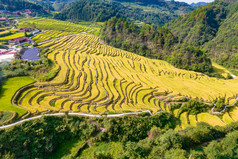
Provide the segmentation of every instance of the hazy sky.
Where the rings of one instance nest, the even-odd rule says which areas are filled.
[[[193,3],[202,2],[213,2],[215,0],[174,0],[176,1],[185,2],[189,4]]]

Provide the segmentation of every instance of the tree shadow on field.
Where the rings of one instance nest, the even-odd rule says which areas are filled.
[[[0,81],[0,99],[3,97],[4,93],[6,90],[6,88],[3,88],[4,84],[4,81]]]
[[[6,89],[2,87],[5,85],[5,82],[7,78],[4,76],[3,75],[2,68],[1,70],[2,63],[0,63],[0,98],[3,97],[4,91],[6,91]]]

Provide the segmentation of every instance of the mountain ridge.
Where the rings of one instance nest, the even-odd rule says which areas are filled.
[[[195,3],[189,4],[194,7],[199,7],[204,6],[208,4],[208,2],[199,2]]]
[[[226,67],[233,69],[238,69],[238,58],[237,54],[238,46],[238,36],[237,32],[238,28],[238,1],[234,0],[217,0],[205,6],[199,8],[184,16],[182,16],[166,25],[170,30],[178,36],[179,42],[186,43],[199,47],[209,55],[212,59]]]
[[[123,17],[128,18],[132,20],[139,21],[150,24],[163,25],[168,22],[176,18],[181,15],[185,14],[193,10],[193,7],[185,3],[175,2],[157,1],[158,4],[161,4],[162,8],[158,5],[154,5],[155,1],[148,1],[154,4],[152,5],[142,5],[131,1],[131,3],[125,3],[118,0],[113,1],[105,0],[106,1],[100,0],[93,1],[91,0],[80,0],[72,4],[72,6],[63,10],[59,13],[55,15],[55,19],[65,20],[69,19],[73,21],[105,21],[115,16],[118,17]],[[144,2],[146,1],[141,1]]]
[[[0,0],[0,9],[4,10],[8,10],[13,11],[18,10],[29,9],[38,10],[42,9],[42,6],[39,5],[33,2],[25,0]]]

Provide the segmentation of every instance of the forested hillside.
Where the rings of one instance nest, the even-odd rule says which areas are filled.
[[[136,27],[134,23],[129,22],[125,19],[121,18],[118,19],[115,17],[104,23],[100,36],[102,40],[108,44],[118,48],[121,48],[125,50],[133,52],[146,57],[165,60],[178,68],[190,70],[207,73],[212,72],[212,68],[210,59],[199,49],[189,45],[185,44],[178,44],[178,40],[177,36],[164,27],[159,27],[157,28],[152,25],[145,25],[141,28]]]
[[[62,117],[49,117],[45,116],[40,119],[29,121],[9,129],[4,130],[0,130],[0,154],[1,158],[17,159],[21,158],[55,158],[49,156],[60,151],[62,155],[55,157],[56,158],[87,158],[102,159],[125,158],[135,159],[146,158],[151,158],[155,159],[159,158],[168,159],[207,159],[226,159],[237,158],[238,122],[221,127],[219,126],[213,127],[204,122],[198,123],[196,127],[189,127],[179,132],[172,130],[174,119],[167,113],[162,112],[150,117],[143,115],[136,117],[108,118],[94,118],[74,117],[66,115]],[[114,143],[118,146],[109,146]],[[80,144],[75,144],[73,141],[76,141]]]
[[[30,0],[36,2],[38,4],[39,4],[45,8],[55,11],[61,11],[61,10],[71,6],[72,3],[78,0],[50,0],[52,1],[46,0]]]
[[[174,33],[178,36],[178,41],[188,43],[194,46],[198,46],[211,56],[212,58],[220,64],[233,69],[238,69],[238,54],[237,56],[238,48],[238,0],[218,0],[194,11],[187,15],[180,17],[174,21],[171,22],[166,26]]]
[[[15,11],[16,10],[31,9],[39,10],[43,8],[39,5],[32,2],[31,2],[24,0],[0,0],[0,9],[5,10]]]
[[[61,13],[55,15],[56,19],[64,20],[69,19],[73,21],[105,21],[115,16],[118,17],[126,17],[130,19],[141,21],[151,24],[162,25],[176,18],[180,15],[187,13],[193,10],[191,6],[185,3],[176,2],[156,1],[156,3],[150,3],[146,1],[142,1],[138,3],[132,1],[131,3],[125,2],[112,1],[94,0],[80,0],[76,2],[69,8],[64,9]],[[154,0],[150,2],[155,2]]]
[[[147,12],[162,13],[160,12],[166,13],[166,12],[172,16],[173,14],[177,16],[178,15],[182,15],[185,13],[187,13],[193,10],[193,7],[189,6],[187,3],[175,1],[156,0],[155,0],[114,0],[114,1],[122,3],[125,7],[126,6],[133,8],[139,8],[143,9],[143,11]]]

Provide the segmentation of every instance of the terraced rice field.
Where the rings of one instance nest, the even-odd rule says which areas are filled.
[[[1,83],[0,88],[1,86],[0,101],[0,111],[4,112],[5,111],[12,111],[18,113],[19,116],[21,116],[26,113],[26,110],[20,108],[13,105],[12,106],[11,100],[17,90],[24,86],[34,82],[34,80],[29,77],[15,77],[13,78],[7,79],[7,80]]]
[[[26,19],[21,19],[18,25],[19,25],[19,28],[23,28],[26,27],[34,29],[39,29],[44,31],[44,32],[37,35],[32,38],[33,41],[37,43],[44,42],[42,41],[52,40],[57,38],[62,37],[73,34],[77,34],[77,33],[89,31],[95,29],[100,29],[93,26],[92,28],[89,24],[87,25],[83,24],[85,23],[79,24],[77,24],[69,22],[52,19],[42,18],[28,18]]]
[[[25,33],[23,32],[19,33],[17,33],[10,35],[2,37],[0,37],[0,40],[8,40],[16,38],[23,37],[25,36]],[[29,35],[30,35],[30,33],[26,33]]]
[[[177,69],[164,61],[150,59],[128,52],[101,44],[96,36],[88,34],[78,34],[58,40],[43,44],[39,47],[49,47],[48,58],[55,62],[55,70],[60,70],[57,75],[51,82],[38,82],[22,92],[21,96],[17,102],[18,105],[28,110],[32,113],[39,113],[49,111],[57,112],[62,111],[81,112],[95,114],[107,112],[117,112],[130,111],[151,110],[154,114],[158,111],[165,111],[170,112],[170,104],[176,102],[185,97],[202,99],[209,102],[219,97],[234,98],[237,96],[238,84],[238,79],[230,80],[219,80],[215,78],[209,78],[199,73]],[[215,116],[205,113],[200,114],[196,117],[185,113],[180,116],[182,123],[182,129],[190,125],[195,125],[199,121],[204,121],[212,119],[212,125],[224,125],[229,119],[223,120]],[[237,120],[232,116],[236,116],[238,111],[236,109],[230,116],[231,120]]]
[[[21,19],[19,23],[18,22],[19,28],[29,27],[27,28],[30,28],[44,30],[51,30],[58,31],[73,32],[77,33],[89,30],[92,28],[86,26],[80,25],[74,23],[63,21],[52,19],[43,18],[39,18],[35,17],[36,18],[31,18]]]
[[[34,42],[39,43],[45,41],[54,39],[59,37],[66,36],[71,34],[75,34],[78,32],[69,32],[61,31],[49,30],[51,31],[47,31],[43,33],[39,34],[32,38],[32,39]]]
[[[232,74],[232,73],[223,67],[214,62],[212,63],[214,71],[215,72],[220,74],[224,77],[227,78],[227,74]]]
[[[0,31],[0,37],[2,37],[10,34],[10,31],[6,30],[2,31]]]

